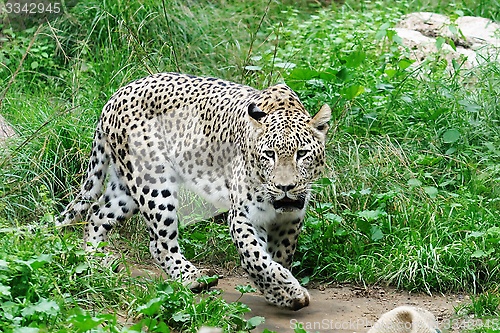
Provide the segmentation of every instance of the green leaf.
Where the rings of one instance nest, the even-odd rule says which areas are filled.
[[[395,30],[391,29],[387,29],[386,34],[388,39],[392,41],[394,40],[394,36],[397,36],[397,34]]]
[[[158,297],[150,300],[145,304],[138,307],[137,310],[140,313],[142,313],[146,315],[152,316],[158,313],[163,303],[163,299]]]
[[[450,24],[448,27],[451,33],[455,35],[459,35],[458,34],[457,26],[453,24]]]
[[[41,254],[35,258],[28,260],[27,262],[33,269],[37,269],[48,263],[50,263],[52,260],[52,255],[45,254]]]
[[[191,319],[191,315],[189,313],[177,312],[172,317],[173,320],[177,322],[187,322]]]
[[[431,166],[436,164],[440,162],[442,159],[443,158],[439,156],[425,155],[420,155],[417,159],[417,161],[416,162],[421,165]]]
[[[236,288],[235,289],[241,293],[244,294],[258,291],[255,288],[250,285],[238,285],[234,287]]]
[[[394,30],[394,35],[392,35],[392,41],[397,44],[399,45],[403,45],[403,40]],[[396,48],[392,47],[391,46],[391,50]]]
[[[398,63],[398,67],[402,70],[404,70],[411,66],[415,61],[415,60],[404,58],[405,59],[401,59]]]
[[[310,333],[308,332],[300,325],[299,324],[299,323],[294,324],[297,326],[294,329],[294,333]]]
[[[472,258],[483,258],[487,256],[487,255],[484,251],[480,250],[475,250],[477,251],[474,251],[471,255]]]
[[[265,322],[265,318],[260,316],[255,316],[247,320],[246,325],[246,330],[251,330],[258,326],[259,325]]]
[[[98,249],[107,247],[108,245],[109,247],[109,242],[99,242],[99,243],[96,248]]]
[[[365,88],[363,86],[354,84],[356,85],[352,85],[343,89],[342,88],[341,95],[345,98],[351,100],[358,96],[365,91]]]
[[[351,77],[350,73],[348,69],[344,67],[343,67],[336,73],[336,77],[340,80],[343,81],[347,81]]]
[[[328,221],[332,222],[341,223],[343,219],[342,218],[342,217],[336,214],[332,213],[326,213],[323,217]]]
[[[499,150],[490,142],[485,142],[484,145],[488,150],[498,156],[500,156],[500,150]],[[0,270],[1,268],[1,263],[0,265]]]
[[[445,42],[446,41],[445,38],[441,37],[437,37],[436,40],[436,48],[439,50],[441,50],[442,46]]]
[[[11,287],[10,286],[6,286],[2,284],[0,284],[0,296],[5,296],[9,297],[11,295],[10,291]]]
[[[74,315],[69,318],[69,322],[73,325],[77,332],[86,332],[91,330],[97,327],[106,321],[106,320],[111,319],[111,315],[100,315],[95,317],[90,315],[86,313],[80,313],[75,315]]]
[[[310,281],[310,277],[308,276],[303,277],[300,281],[300,283],[302,286],[306,286]]]
[[[371,194],[371,188],[364,188],[360,190],[359,193],[361,195],[367,195]]]
[[[438,193],[438,189],[436,187],[432,186],[427,186],[423,187],[424,192],[428,194],[431,198],[436,198]]]
[[[146,317],[141,320],[137,323],[130,327],[130,329],[134,332],[144,332],[143,328],[145,327],[150,331],[155,330],[158,324],[158,320],[157,320],[153,318]]]
[[[306,81],[315,78],[319,77],[319,73],[320,72],[309,69],[299,68],[294,68],[290,73],[288,76],[288,79]]]
[[[380,40],[387,36],[387,30],[390,26],[390,24],[388,23],[384,23],[379,29],[376,34],[374,38]]]
[[[327,177],[322,177],[324,178],[320,178],[316,183],[319,185],[326,186],[333,184],[333,183],[332,179],[331,179]],[[0,266],[1,268],[1,263]]]
[[[459,140],[460,138],[460,133],[458,130],[454,129],[450,129],[446,131],[445,131],[443,135],[443,142],[446,143],[453,143]]]
[[[197,279],[197,282],[202,283],[203,285],[203,283],[208,285],[213,282],[217,281],[219,277],[218,275],[215,275],[211,276],[203,276]]]
[[[362,64],[366,57],[366,53],[363,51],[355,51],[350,53],[346,60],[346,64],[345,62],[346,67],[352,68],[356,68],[360,66]]]
[[[338,73],[325,72],[319,72],[319,79],[320,79],[327,82],[334,81],[338,78],[337,74],[339,73],[337,72]]]
[[[379,226],[373,225],[371,227],[371,234],[370,238],[374,241],[378,241],[382,239],[384,236],[383,232],[382,231]]]
[[[454,147],[452,147],[450,148],[445,151],[445,155],[450,155],[456,152],[457,149]]]
[[[456,50],[456,46],[453,40],[452,39],[448,39],[448,43],[452,48],[455,52]]]
[[[261,66],[251,65],[247,65],[249,66],[245,66],[244,68],[249,71],[258,71],[262,70],[262,67]]]
[[[482,237],[484,236],[484,232],[476,231],[474,231],[472,232],[467,236],[477,238]]]
[[[378,219],[383,216],[385,216],[388,214],[387,213],[383,211],[376,209],[378,210],[366,210],[358,212],[357,215],[358,216],[367,220],[368,221],[373,221]]]
[[[288,62],[281,62],[279,63],[275,63],[274,66],[279,68],[288,69],[292,69],[296,67],[296,64]]]
[[[167,324],[165,322],[161,321],[154,327],[154,332],[161,333],[170,333],[171,331]]]
[[[17,327],[11,332],[16,333],[36,333],[40,331],[40,329],[39,328],[29,327]]]
[[[395,69],[387,69],[383,72],[390,78],[393,78],[397,73],[398,71]]]
[[[496,237],[500,237],[500,227],[498,227],[494,226],[496,227],[491,227],[487,229],[486,234],[491,237],[491,236]]]
[[[464,109],[470,112],[476,112],[480,111],[482,107],[479,105],[475,103],[467,101],[468,100],[461,100],[457,102],[459,103],[458,104],[464,107]]]
[[[31,64],[31,69],[34,70],[38,68],[39,67],[39,63],[37,61],[33,61]]]
[[[84,263],[79,264],[75,269],[75,272],[78,274],[80,274],[88,269],[88,264]]]
[[[42,313],[48,316],[54,316],[58,314],[60,310],[60,309],[57,303],[53,301],[50,301],[45,299],[41,299],[37,304],[31,305],[24,308],[21,313],[23,317],[28,317],[33,315],[36,313]]]
[[[411,178],[407,181],[407,185],[411,187],[415,187],[423,185],[421,184],[423,183],[419,180],[414,178]]]
[[[389,83],[380,83],[376,85],[376,88],[381,91],[392,90],[395,88],[394,85],[393,85]]]

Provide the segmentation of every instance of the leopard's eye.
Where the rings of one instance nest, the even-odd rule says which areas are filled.
[[[298,150],[296,156],[298,157],[296,158],[301,158],[305,156],[310,151],[308,150]]]
[[[270,150],[266,150],[265,152],[264,150],[264,154],[269,158],[274,159],[275,153],[274,151]]]

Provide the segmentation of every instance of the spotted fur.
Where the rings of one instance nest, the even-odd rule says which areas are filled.
[[[118,90],[105,105],[96,130],[87,174],[80,193],[62,214],[59,224],[68,224],[87,218],[85,241],[87,249],[91,250],[106,239],[107,233],[112,227],[139,212],[143,215],[150,234],[150,252],[157,263],[174,279],[179,279],[193,288],[201,287],[197,280],[202,273],[182,255],[178,243],[177,194],[181,182],[216,206],[229,209],[228,223],[231,235],[240,255],[242,265],[269,303],[297,310],[309,304],[309,294],[292,275],[290,270],[307,203],[310,197],[310,183],[319,176],[324,164],[324,144],[331,112],[326,104],[312,119],[294,92],[285,85],[281,84],[259,91],[249,87],[218,79],[197,77],[173,73],[162,73],[139,79]]]

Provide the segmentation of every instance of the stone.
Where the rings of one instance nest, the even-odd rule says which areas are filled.
[[[4,141],[6,139],[15,135],[15,133],[11,126],[9,125],[3,117],[4,116],[0,115],[0,142]]]
[[[464,68],[473,68],[487,61],[499,61],[500,41],[499,35],[500,25],[486,18],[466,16],[460,17],[454,21],[444,15],[427,12],[419,12],[406,15],[396,26],[395,31],[402,41],[402,45],[408,50],[411,58],[415,60],[414,66],[418,66],[430,55],[438,55],[447,59],[449,71],[453,71],[452,60],[456,60]],[[445,42],[438,48],[437,40],[441,36]]]

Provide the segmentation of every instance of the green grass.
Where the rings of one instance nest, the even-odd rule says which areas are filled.
[[[149,323],[161,330],[166,328],[193,330],[201,324],[222,323],[226,313],[235,314],[222,325],[248,329],[240,318],[246,308],[240,304],[226,304],[210,295],[200,301],[176,284],[136,279],[99,268],[79,250],[81,230],[55,230],[50,226],[55,216],[76,193],[86,167],[93,131],[102,106],[116,89],[134,79],[158,71],[174,71],[225,78],[260,88],[282,80],[296,91],[312,114],[326,101],[335,109],[327,147],[328,171],[315,187],[315,198],[308,213],[294,264],[295,275],[310,281],[390,284],[400,288],[430,292],[462,291],[477,294],[469,310],[479,316],[497,316],[499,260],[500,167],[500,66],[493,60],[473,70],[458,68],[453,75],[446,70],[447,62],[438,54],[416,68],[410,67],[409,50],[402,49],[390,31],[403,14],[418,10],[435,11],[455,17],[462,15],[479,15],[499,21],[498,1],[459,1],[453,2],[413,1],[348,2],[323,8],[313,1],[289,2],[189,1],[147,1],[137,2],[80,0],[66,16],[50,23],[20,31],[1,26],[0,71],[0,112],[14,127],[18,136],[0,148],[0,274],[2,305],[0,311],[4,331],[30,325],[58,331],[84,326],[88,323],[106,321],[109,332],[128,325],[116,319],[123,316],[140,325]],[[188,258],[220,266],[238,259],[224,224],[205,222],[181,228],[182,245]],[[116,230],[112,238],[132,263],[148,261],[147,235],[139,218]],[[190,302],[211,309],[208,317],[194,316],[186,310]],[[176,307],[157,306],[161,303],[174,302]]]
[[[399,47],[398,41],[379,28],[384,24],[394,25],[400,15],[400,8],[392,10],[342,13],[342,21],[326,9],[310,20],[295,19],[293,14],[281,30],[283,46],[275,53],[278,59],[295,65],[292,70],[281,72],[284,81],[305,98],[306,104],[314,111],[324,99],[337,106],[338,113],[328,146],[330,174],[319,184],[314,208],[310,212],[299,249],[297,268],[301,273],[329,281],[356,281],[360,283],[386,283],[412,290],[439,291],[460,290],[477,291],[497,285],[496,277],[498,258],[496,251],[497,239],[485,235],[495,233],[498,226],[497,213],[500,207],[498,152],[500,115],[497,98],[500,87],[499,64],[491,63],[472,71],[459,68],[454,75],[445,71],[446,64],[437,56],[409,72],[407,51]],[[264,68],[269,65],[263,54],[259,65]]]
[[[90,330],[102,332],[120,332],[124,326],[129,326],[132,331],[151,330],[158,332],[170,332],[170,329],[186,332],[196,332],[201,325],[225,327],[226,332],[251,329],[262,321],[257,317],[247,321],[241,318],[250,309],[240,302],[227,303],[219,297],[221,291],[210,291],[198,296],[179,283],[131,277],[128,268],[119,273],[102,266],[96,258],[89,257],[81,248],[80,233],[64,233],[42,222],[34,226],[19,225],[12,226],[4,220],[0,220],[0,298],[2,302],[0,308],[0,332],[11,332],[22,327],[37,329],[32,332],[84,332]]]

